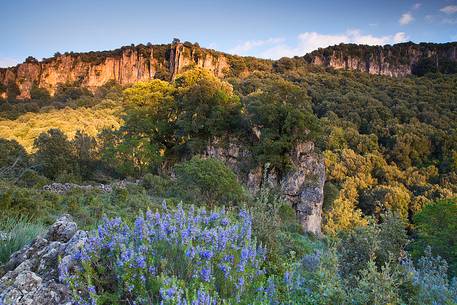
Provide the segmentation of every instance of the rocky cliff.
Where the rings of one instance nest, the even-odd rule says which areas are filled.
[[[351,44],[342,44],[314,51],[304,56],[306,63],[339,69],[355,70],[372,74],[399,77],[413,74],[422,75],[428,72],[457,73],[457,42],[441,44],[426,43],[416,44],[410,42],[400,44],[381,46],[371,46]]]
[[[175,42],[167,45],[142,45],[126,47],[112,51],[81,53],[67,53],[63,55],[57,54],[52,58],[46,59],[40,62],[30,57],[23,63],[11,68],[0,68],[0,92],[5,99],[8,90],[10,94],[17,94],[17,99],[25,99],[30,98],[30,92],[33,86],[46,89],[50,94],[54,94],[59,84],[75,84],[93,90],[113,80],[121,84],[126,84],[158,78],[168,80],[173,79],[176,75],[189,67],[198,66],[206,69],[221,77],[229,71],[228,55],[211,50],[201,48],[196,44]]]
[[[228,143],[224,144],[217,140],[213,140],[205,151],[204,156],[219,159],[229,166],[247,186],[250,192],[255,195],[264,187],[271,189],[277,189],[283,199],[289,202],[295,209],[299,222],[302,227],[304,232],[312,233],[318,236],[322,235],[321,231],[323,196],[323,191],[325,180],[325,168],[323,156],[314,151],[314,142],[306,142],[297,144],[290,154],[292,165],[292,169],[286,174],[281,176],[273,169],[269,168],[268,164],[264,165],[259,165],[252,169],[248,164],[251,157],[250,153],[244,146],[239,144],[236,139],[232,139]]]
[[[157,78],[171,81],[179,73],[188,68],[196,66],[207,69],[220,77],[231,75],[245,75],[254,70],[271,71],[276,62],[257,58],[236,56],[201,48],[196,44],[175,42],[171,44],[159,45],[141,45],[125,47],[112,51],[56,54],[54,57],[40,61],[30,57],[23,63],[11,68],[0,68],[0,98],[8,98],[28,99],[33,86],[46,89],[50,94],[54,94],[59,84],[79,85],[92,91],[110,81],[126,84]],[[422,75],[428,72],[457,73],[457,42],[441,44],[423,43],[419,44],[409,43],[381,46],[372,46],[349,44],[342,44],[314,51],[299,59],[309,64],[342,69],[355,70],[372,74],[399,77],[413,74]]]

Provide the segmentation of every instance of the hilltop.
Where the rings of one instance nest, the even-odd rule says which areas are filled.
[[[412,75],[423,75],[429,72],[439,72],[448,74],[457,73],[457,42],[440,44],[430,43],[415,44],[411,42],[384,46],[372,46],[349,44],[342,44],[316,50],[302,57],[284,58],[276,61],[249,57],[238,56],[200,47],[198,43],[183,42],[175,40],[170,44],[154,45],[149,43],[127,46],[110,51],[79,53],[70,52],[63,54],[56,53],[53,57],[39,61],[30,56],[23,63],[11,68],[0,68],[0,97],[7,99],[30,99],[32,90],[36,88],[45,89],[49,94],[54,95],[60,84],[69,84],[83,87],[93,91],[111,81],[123,85],[152,79],[173,80],[176,75],[194,67],[200,67],[210,71],[219,78],[244,77],[256,70],[268,72],[289,69],[299,66],[305,66],[352,70],[378,75],[401,77]]]

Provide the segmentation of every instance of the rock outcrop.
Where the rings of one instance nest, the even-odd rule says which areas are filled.
[[[304,231],[310,233],[320,236],[321,231],[323,196],[323,189],[325,181],[325,168],[323,156],[314,151],[314,142],[306,142],[296,145],[290,155],[292,163],[292,170],[280,177],[274,169],[270,169],[268,165],[258,166],[247,171],[245,170],[250,168],[249,164],[251,155],[244,145],[238,144],[235,139],[231,139],[226,144],[221,144],[219,140],[213,140],[204,152],[204,156],[214,158],[220,160],[230,167],[238,176],[243,183],[246,184],[250,192],[255,195],[259,192],[261,188],[266,187],[278,190],[282,198],[290,202],[295,209],[298,219]]]
[[[46,305],[71,304],[70,292],[66,286],[60,282],[58,273],[59,263],[71,262],[71,257],[76,251],[85,241],[87,237],[87,232],[78,230],[76,224],[69,215],[64,215],[55,222],[46,233],[36,239],[29,245],[12,255],[9,262],[0,267],[0,304],[29,305],[35,304]]]
[[[201,48],[196,44],[175,42],[171,44],[159,45],[141,45],[125,47],[111,51],[80,53],[67,53],[39,61],[30,57],[23,63],[11,68],[0,68],[0,98],[15,97],[19,99],[28,99],[33,86],[45,89],[53,96],[59,84],[71,84],[81,86],[93,91],[110,81],[115,81],[120,84],[127,84],[157,78],[167,80],[173,80],[175,76],[190,67],[199,67],[209,70],[220,78],[230,74],[245,75],[256,69],[269,71],[276,61],[236,56]],[[409,43],[381,46],[372,46],[349,44],[342,44],[314,51],[296,60],[303,60],[307,63],[337,69],[355,70],[372,74],[391,76],[406,76],[412,74],[420,75],[430,72],[457,73],[457,42],[440,44],[423,43],[419,44]]]
[[[9,92],[18,91],[17,99],[24,99],[30,98],[30,92],[33,86],[45,89],[52,95],[55,93],[59,84],[75,84],[93,91],[110,81],[115,81],[120,84],[128,84],[140,81],[144,81],[156,78],[170,80],[190,66],[196,66],[209,70],[219,77],[223,77],[229,68],[228,60],[225,54],[201,48],[197,45],[186,43],[175,42],[167,45],[142,45],[126,47],[112,51],[81,53],[67,53],[63,55],[58,54],[52,58],[46,59],[40,62],[32,58],[28,58],[25,62],[14,67],[4,69],[0,68],[0,90],[4,98],[8,87],[16,87]]]
[[[304,56],[305,61],[308,63],[336,69],[354,70],[371,74],[398,77],[407,76],[413,74],[421,75],[430,72],[457,73],[457,42],[441,44],[426,43],[416,44],[410,42],[400,44],[380,46],[373,46],[350,44],[342,44],[316,50]]]

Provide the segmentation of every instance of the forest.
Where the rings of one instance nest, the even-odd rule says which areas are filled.
[[[91,238],[74,258],[77,269],[61,264],[60,275],[78,304],[457,304],[457,74],[428,71],[407,77],[397,78],[319,67],[295,56],[274,61],[270,67],[243,75],[232,73],[222,80],[203,69],[192,67],[171,81],[156,79],[125,86],[110,82],[93,92],[73,84],[62,84],[54,96],[39,87],[32,88],[30,100],[0,100],[0,265],[7,262],[11,254],[26,245],[62,214],[69,213],[80,227],[91,232]],[[220,160],[204,157],[208,144],[215,139],[227,146],[235,139],[248,153],[241,167],[246,172],[259,166],[266,166],[281,178],[294,168],[290,153],[298,143],[312,142],[324,160],[326,171],[321,236],[305,233],[297,220],[294,206],[280,196],[278,189],[265,185],[254,195],[232,168]],[[112,185],[112,191],[104,192],[97,188],[74,188],[64,192],[54,192],[45,187],[54,183],[81,185]],[[241,59],[240,66],[255,65],[255,58]]]

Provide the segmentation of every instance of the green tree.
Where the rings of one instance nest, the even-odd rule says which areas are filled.
[[[79,175],[85,180],[90,179],[95,169],[96,158],[96,142],[95,138],[90,136],[85,133],[78,130],[76,133],[74,138],[71,142],[73,149],[73,153],[75,157]]]
[[[46,132],[40,134],[33,144],[36,151],[34,155],[35,161],[45,176],[51,179],[55,179],[61,175],[71,174],[74,173],[75,165],[73,154],[72,146],[66,135],[60,129],[51,129]]]
[[[15,179],[19,178],[22,173],[29,165],[29,157],[26,151],[17,141],[13,140],[8,140],[0,138],[0,178],[4,178]]]
[[[119,130],[113,131],[109,130],[105,130],[100,133],[99,137],[101,145],[101,158],[107,168],[110,168],[122,176],[139,177],[148,172],[157,172],[162,158],[160,154],[159,148],[156,144],[151,142],[148,137],[142,137],[133,133],[128,133],[124,131],[124,127]]]
[[[397,270],[388,264],[382,266],[380,272],[378,269],[374,261],[370,260],[367,265],[367,267],[360,271],[360,275],[357,279],[356,286],[350,293],[352,300],[350,300],[356,304],[370,304],[374,305],[397,304],[404,304],[404,302],[400,296],[400,287],[403,281],[401,273]]]
[[[174,171],[176,175],[177,183],[180,191],[180,195],[197,204],[208,204],[209,206],[222,205],[239,205],[247,199],[246,194],[243,188],[238,181],[235,173],[221,162],[215,159],[203,159],[198,157],[194,157],[190,160],[174,165]]]
[[[416,258],[424,254],[427,247],[430,246],[433,255],[438,255],[445,259],[449,265],[449,271],[451,275],[456,276],[457,272],[457,199],[440,200],[425,206],[420,212],[415,215],[414,220],[415,230],[417,237],[413,244],[413,253]]]
[[[9,140],[0,138],[0,168],[11,166],[15,163],[18,165],[25,166],[28,162],[28,155],[23,147],[15,140]]]
[[[257,92],[253,92],[247,97],[245,102],[248,113],[248,119],[252,129],[261,131],[258,133],[259,140],[254,146],[254,150],[257,160],[261,163],[270,163],[273,167],[283,170],[287,169],[290,165],[288,154],[297,143],[305,140],[314,139],[319,130],[318,121],[312,112],[311,108],[310,99],[305,90],[289,82],[282,80],[275,80],[270,82]]]
[[[343,277],[352,279],[360,275],[361,272],[367,268],[371,260],[380,268],[396,265],[402,257],[405,248],[408,243],[408,240],[404,221],[397,215],[392,213],[388,213],[382,216],[382,222],[378,224],[373,222],[366,226],[357,227],[352,230],[340,233],[340,242],[338,248],[340,263],[340,270]]]
[[[175,137],[177,141],[176,149],[179,155],[184,156],[191,156],[202,151],[207,146],[209,138],[225,136],[229,132],[236,132],[240,120],[241,106],[239,98],[235,95],[227,84],[208,76],[207,73],[202,73],[200,76],[191,74],[177,79],[177,86],[181,86],[175,100],[177,114],[176,123]],[[188,87],[182,87],[185,83]]]

